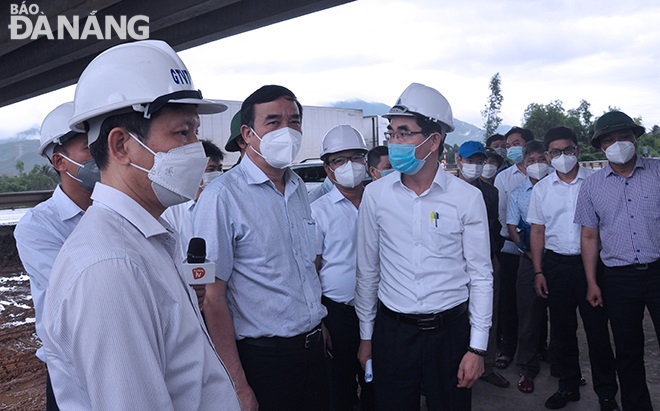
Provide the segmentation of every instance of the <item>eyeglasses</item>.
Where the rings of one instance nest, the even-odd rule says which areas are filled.
[[[569,146],[562,150],[556,149],[549,150],[547,153],[549,154],[551,158],[556,158],[563,154],[568,155],[575,155],[577,152],[577,147],[575,146]]]
[[[345,164],[350,161],[354,163],[366,164],[365,163],[365,156],[360,154],[355,154],[357,155],[349,156],[339,156],[329,160],[329,163],[334,166],[337,167],[343,166]]]
[[[383,133],[388,140],[388,142],[395,140],[402,141],[400,142],[405,142],[409,141],[412,136],[419,134],[425,134],[421,131],[387,131]]]

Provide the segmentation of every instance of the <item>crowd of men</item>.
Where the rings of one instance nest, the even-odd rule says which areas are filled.
[[[648,308],[657,331],[660,326],[660,161],[636,156],[636,141],[645,130],[624,113],[613,111],[598,118],[591,144],[602,149],[610,163],[597,173],[578,164],[580,149],[572,129],[554,126],[539,140],[519,126],[486,142],[466,141],[457,152],[458,177],[443,170],[439,162],[447,135],[455,129],[450,104],[438,90],[415,82],[406,88],[388,113],[387,145],[368,150],[360,131],[344,124],[326,133],[319,154],[328,177],[321,192],[309,195],[303,181],[290,169],[302,142],[303,107],[293,92],[283,86],[265,85],[248,96],[233,119],[225,151],[241,151],[239,163],[223,173],[223,153],[213,142],[197,140],[198,116],[226,111],[224,104],[204,98],[192,83],[172,78],[171,70],[188,71],[176,53],[165,42],[148,40],[112,47],[95,58],[81,74],[73,101],[55,108],[42,123],[40,154],[48,158],[62,179],[52,198],[29,211],[15,229],[18,250],[31,282],[38,334],[44,345],[36,354],[48,365],[47,409],[300,410],[418,410],[422,393],[429,410],[470,410],[472,386],[478,378],[502,388],[510,383],[495,370],[515,362],[521,374],[517,389],[531,394],[541,359],[549,359],[559,388],[544,404],[554,410],[580,399],[576,309],[580,311],[586,332],[594,388],[603,411],[620,409],[615,398],[620,384],[623,410],[652,410],[644,369],[643,311]],[[214,283],[189,287],[182,269],[188,241],[195,236],[206,240],[206,258],[216,264]],[[611,349],[608,322],[611,326],[616,349]]]

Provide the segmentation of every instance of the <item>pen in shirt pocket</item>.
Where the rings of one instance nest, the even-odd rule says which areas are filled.
[[[431,211],[430,216],[430,220],[433,225],[434,223],[436,228],[438,226],[437,223],[439,216],[439,214],[435,211]]]

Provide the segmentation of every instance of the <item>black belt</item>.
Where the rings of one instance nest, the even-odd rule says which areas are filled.
[[[303,333],[292,337],[283,337],[275,336],[271,337],[247,338],[240,340],[237,342],[259,347],[272,348],[308,348],[321,342],[323,339],[321,324],[319,325],[307,333]]]
[[[554,258],[554,259],[569,263],[582,264],[582,258],[581,254],[569,255],[561,254],[547,248],[545,252],[546,257]]]
[[[403,323],[416,326],[421,330],[425,331],[430,330],[434,330],[447,323],[457,318],[466,312],[468,307],[468,303],[464,302],[452,308],[439,313],[429,314],[406,314],[393,311],[380,302],[379,303],[379,311],[385,315]]]
[[[634,264],[623,266],[613,267],[611,268],[618,269],[633,269],[641,271],[646,271],[644,270],[652,269],[658,267],[660,267],[660,259],[650,263],[638,264]]]

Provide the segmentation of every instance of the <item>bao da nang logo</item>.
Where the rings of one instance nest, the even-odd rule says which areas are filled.
[[[29,39],[36,39],[44,36],[51,40],[69,38],[76,40],[82,40],[94,38],[100,40],[110,39],[114,36],[120,39],[144,40],[149,38],[149,17],[144,15],[137,15],[132,17],[122,16],[117,17],[111,16],[97,17],[95,10],[88,16],[81,17],[76,15],[70,17],[58,15],[54,24],[50,22],[47,16],[42,12],[37,4],[28,4],[24,1],[20,4],[10,4],[10,23],[8,27],[10,31],[10,39],[14,40]]]

